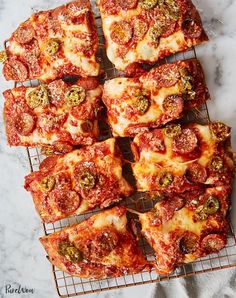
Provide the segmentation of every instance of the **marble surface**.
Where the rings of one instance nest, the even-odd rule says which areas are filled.
[[[29,167],[24,149],[18,148],[9,148],[6,144],[2,117],[0,117],[0,169],[1,173],[0,186],[1,207],[0,212],[0,297],[28,297],[51,298],[57,297],[51,273],[51,267],[45,257],[45,253],[37,240],[43,233],[39,220],[35,212],[30,195],[26,193],[23,187],[24,176],[29,172]],[[209,109],[212,119],[221,119],[233,127],[232,136],[234,148],[236,149],[236,103],[235,99],[236,83],[236,57],[235,53],[236,43],[236,0],[195,0],[204,21],[205,27],[210,37],[210,42],[197,48],[197,53],[205,69],[207,82],[213,99],[209,104]],[[182,297],[204,298],[215,297],[236,297],[236,269],[229,269],[210,274],[204,274],[193,278],[183,279],[158,284],[119,290],[93,295],[87,295],[88,298],[100,297],[104,298],[119,297],[134,297],[138,298],[149,297]],[[7,38],[20,22],[25,20],[34,10],[51,8],[66,2],[62,0],[0,0],[0,32],[1,42]],[[26,287],[35,289],[34,294],[5,294],[5,288],[7,284],[27,286]],[[0,74],[0,92],[13,86],[5,81]],[[231,216],[236,229],[236,202],[234,202]],[[3,99],[1,98],[0,105],[2,114]],[[236,193],[232,199],[235,201]]]

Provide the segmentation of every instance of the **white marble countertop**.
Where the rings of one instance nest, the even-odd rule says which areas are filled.
[[[51,272],[51,266],[45,257],[45,253],[38,241],[38,237],[43,234],[42,228],[29,194],[23,188],[24,177],[29,171],[25,149],[19,148],[9,148],[6,143],[2,117],[0,117],[0,167],[1,171],[0,188],[1,205],[0,214],[0,297],[28,297],[53,298],[57,296]],[[205,27],[210,37],[209,42],[197,48],[198,56],[204,67],[207,81],[213,100],[208,104],[211,118],[223,120],[229,125],[233,127],[232,136],[234,149],[236,149],[236,57],[235,53],[236,45],[236,0],[195,0],[203,19]],[[85,296],[89,298],[96,297],[110,298],[115,297],[133,297],[137,298],[156,297],[160,298],[185,297],[201,298],[218,297],[236,297],[236,269],[228,269],[209,274],[204,274],[191,278],[165,282],[155,285],[148,285]],[[0,0],[0,29],[1,43],[8,38],[11,32],[32,13],[32,9],[47,9],[66,2],[62,0]],[[24,286],[34,289],[34,294],[5,294],[5,288],[7,284]],[[233,223],[236,229],[236,193],[233,197],[233,209],[231,214]],[[5,81],[0,74],[0,92],[13,86]],[[2,114],[3,98],[0,103]]]

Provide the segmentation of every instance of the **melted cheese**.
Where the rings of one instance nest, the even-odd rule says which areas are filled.
[[[178,155],[173,157],[172,139],[164,136],[164,142],[166,150],[166,153],[159,152],[155,152],[148,147],[148,143],[146,148],[140,150],[140,157],[132,166],[134,174],[137,180],[138,186],[138,191],[150,191],[150,177],[157,177],[160,172],[164,170],[171,173],[175,176],[184,176],[186,170],[191,163],[197,162],[203,166],[207,165],[216,151],[216,141],[212,137],[209,126],[208,125],[204,126],[196,124],[191,124],[191,127],[195,128],[200,132],[201,140],[205,143],[203,151],[201,152],[201,156],[196,160],[189,160],[188,162]],[[134,143],[139,147],[139,141],[140,135],[137,135],[134,139]],[[208,184],[210,182],[208,180],[204,183]]]
[[[197,250],[192,253],[185,254],[182,260],[175,259],[176,253],[179,252],[179,242],[183,235],[187,232],[193,233],[197,236],[202,236],[203,232],[211,227],[215,234],[217,231],[222,232],[222,223],[217,221],[217,218],[207,218],[206,220],[196,221],[193,220],[195,212],[183,207],[181,210],[175,211],[171,219],[168,220],[157,226],[153,225],[152,222],[155,219],[154,214],[155,213],[149,212],[139,215],[142,227],[142,232],[147,238],[149,242],[155,250],[159,264],[163,265],[162,262],[166,260],[171,260],[173,256],[175,264],[171,264],[174,266],[180,262],[189,263],[202,256],[202,252]],[[215,195],[220,198],[219,194],[222,195],[224,191],[224,187],[219,187],[215,188],[210,188],[206,190],[206,196]],[[163,207],[161,202],[159,202],[154,207],[158,215],[158,209],[160,214]],[[226,215],[227,209],[221,205],[222,213]],[[167,249],[161,245],[162,242],[164,242],[168,249],[172,246],[172,249],[167,251]],[[229,199],[227,198],[222,198],[223,201]],[[224,225],[227,225],[226,221]]]
[[[117,193],[117,200],[130,195],[133,191],[133,189],[126,180],[122,177],[122,162],[121,158],[117,156],[116,141],[113,137],[101,143],[97,143],[89,147],[85,147],[80,150],[75,150],[59,158],[55,166],[51,171],[50,175],[55,176],[60,173],[66,173],[70,175],[71,180],[72,190],[76,190],[81,198],[80,205],[73,213],[78,215],[99,206],[103,203],[112,203],[106,189],[102,190],[99,189],[100,202],[97,200],[95,205],[89,201],[84,193],[75,188],[78,184],[75,175],[74,176],[75,166],[79,163],[94,163],[99,174],[99,173],[111,176],[114,182],[114,189],[110,189],[109,192],[116,191]],[[30,188],[34,197],[36,208],[39,212],[43,220],[49,222],[57,220],[64,218],[67,216],[58,209],[57,205],[53,204],[53,200],[48,202],[52,209],[49,215],[47,208],[42,203],[44,199],[44,195],[39,192],[40,186],[39,181],[34,180],[31,184]],[[103,215],[97,215],[93,225],[94,228],[101,228],[113,225],[117,230],[121,232],[125,231],[127,222],[125,215],[121,218],[120,218],[119,214],[114,214],[112,213],[107,215],[105,219]],[[96,196],[96,190],[95,188],[94,196]],[[105,195],[102,197],[100,192]],[[106,153],[102,153],[104,149]]]
[[[137,83],[137,79],[116,78],[106,82],[104,86],[104,92],[103,99],[108,109],[109,122],[113,132],[113,135],[123,137],[128,136],[132,136],[133,133],[127,132],[127,128],[137,126],[142,128],[157,127],[171,120],[162,120],[162,116],[165,115],[162,105],[165,98],[169,96],[181,93],[181,86],[179,81],[174,86],[167,88],[161,88],[158,90],[155,83],[152,79],[148,79],[145,75],[140,77],[139,81]],[[131,88],[139,89],[143,90],[143,88],[151,93],[150,105],[146,113],[140,116],[134,109],[134,115],[128,114],[128,110],[133,109],[135,102],[135,98],[131,95],[129,96]],[[114,119],[114,113],[117,119]]]
[[[18,136],[22,145],[33,146],[45,144],[50,145],[57,141],[61,141],[60,137],[60,133],[66,132],[70,133],[71,136],[75,143],[79,143],[82,142],[77,140],[82,136],[85,138],[96,138],[98,134],[97,122],[96,118],[89,120],[92,121],[93,119],[93,131],[89,132],[84,132],[81,128],[81,124],[85,121],[81,119],[77,119],[71,114],[70,109],[65,103],[60,109],[52,105],[44,108],[42,107],[38,107],[33,110],[38,120],[40,116],[46,112],[53,113],[54,117],[59,117],[62,115],[67,115],[67,120],[58,128],[58,132],[48,132],[42,127],[37,126],[31,134],[27,136],[23,136],[18,133]],[[101,96],[102,92],[102,88],[100,86],[95,89],[87,91],[86,96],[86,100],[88,105],[94,109],[98,107],[98,101]],[[17,98],[23,101],[27,98],[28,94],[38,87],[25,87],[25,98],[20,98],[19,95],[19,88],[12,89],[12,94]],[[6,115],[6,117],[12,117],[12,115]],[[45,126],[47,122],[45,119]]]
[[[132,235],[128,230],[126,226],[127,221],[125,209],[124,207],[115,207],[111,209],[104,211],[92,216],[87,220],[81,222],[56,233],[40,238],[40,241],[47,252],[52,263],[63,271],[67,272],[71,275],[87,278],[93,278],[100,279],[119,275],[135,273],[141,271],[147,264]],[[80,263],[80,262],[73,264],[73,272],[70,272],[67,266],[68,260],[59,255],[58,250],[58,240],[62,240],[62,235],[68,234],[69,241],[73,243],[87,258]],[[119,245],[103,256],[104,255],[98,253],[106,244],[108,244],[93,238],[97,238],[96,236],[102,235],[106,229],[109,229],[119,236],[125,236],[126,241],[119,242]],[[87,243],[92,243],[91,248],[86,246]],[[92,248],[96,244],[96,251]],[[110,269],[112,265],[114,272]],[[118,215],[121,211],[123,215]]]
[[[41,58],[43,55],[43,65],[41,65],[41,74],[36,78],[43,81],[50,81],[58,77],[57,71],[59,67],[63,69],[63,66],[71,63],[71,68],[78,67],[74,74],[85,76],[98,76],[100,71],[100,66],[96,59],[96,54],[98,43],[94,39],[94,34],[90,33],[96,29],[93,23],[88,23],[86,17],[84,18],[84,22],[78,25],[74,24],[68,20],[64,19],[63,15],[59,15],[58,20],[60,24],[62,32],[60,30],[55,33],[54,30],[49,30],[47,39],[37,36],[37,40],[41,54]],[[56,57],[52,59],[45,54],[45,47],[46,41],[51,38],[60,40],[60,47],[65,57],[64,58]],[[27,52],[14,38],[10,38],[9,53],[12,55],[23,55]],[[28,21],[33,25],[36,32],[41,29],[37,28],[47,23],[48,13],[43,12],[38,18],[37,22],[35,22],[34,14]],[[87,58],[82,51],[83,48],[90,47],[95,41],[95,53],[91,57]],[[82,9],[78,11],[75,11],[71,17],[79,16],[87,13],[91,11],[91,6],[90,9]],[[62,75],[71,74],[69,69],[65,71]],[[85,36],[85,38],[81,37],[81,34]]]
[[[197,42],[193,40],[186,39],[182,31],[180,30],[165,38],[161,38],[158,45],[153,44],[153,42],[149,34],[150,29],[140,41],[134,46],[130,47],[127,53],[123,58],[118,55],[118,50],[120,45],[114,42],[111,38],[111,25],[115,22],[123,21],[124,20],[128,22],[135,16],[140,15],[142,10],[138,4],[137,8],[125,11],[121,11],[116,15],[110,15],[105,11],[101,8],[100,1],[97,1],[99,7],[101,12],[103,29],[104,33],[107,43],[107,54],[110,61],[114,64],[116,68],[120,70],[124,70],[130,64],[134,62],[144,61],[150,63],[156,62],[165,53],[175,53],[186,49],[196,44]]]

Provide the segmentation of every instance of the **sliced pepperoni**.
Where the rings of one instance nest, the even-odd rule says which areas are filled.
[[[187,128],[182,130],[181,134],[175,137],[173,143],[173,151],[174,151],[180,154],[188,154],[192,152],[197,146],[198,145],[198,141],[197,137],[195,133],[192,129]]]
[[[123,10],[128,10],[136,8],[138,3],[138,0],[125,0],[127,1],[122,0],[118,0],[118,3]]]
[[[142,150],[146,148],[155,152],[164,152],[166,148],[165,149],[164,137],[162,131],[163,130],[157,129],[152,132],[142,134],[139,138],[139,146],[140,150]]]
[[[160,207],[162,207],[158,209],[154,209],[154,217],[152,223],[152,225],[158,225],[163,224],[168,221],[173,217],[175,212],[183,208],[185,204],[185,200],[181,197],[179,196],[175,196],[174,200],[171,199],[171,200],[168,199],[161,202]]]
[[[153,78],[157,83],[158,87],[164,87],[166,88],[170,87],[174,85],[179,81],[180,77],[179,71],[177,66],[173,64],[166,64],[157,68],[155,72],[152,74]]]
[[[210,129],[214,137],[217,141],[224,141],[229,137],[231,132],[231,128],[224,124],[225,123],[218,122],[214,122],[210,124]]]
[[[3,69],[3,73],[7,81],[8,80],[13,80],[18,82],[22,82],[27,80],[28,76],[28,71],[25,65],[20,61],[12,58],[5,63]]]
[[[187,231],[183,236],[180,241],[179,245],[181,252],[185,253],[183,254],[187,254],[194,253],[199,247],[199,236],[192,232]]]
[[[24,60],[28,62],[29,63],[33,63],[37,57],[38,58],[40,55],[40,48],[37,40],[35,39],[29,43],[22,46],[25,50],[25,53],[23,54]]]
[[[176,21],[169,18],[168,15],[164,14],[163,12],[159,10],[156,10],[152,12],[153,18],[155,21],[154,26],[159,27],[160,29],[160,36],[165,38],[174,33],[176,25]]]
[[[202,32],[202,27],[201,23],[197,20],[195,20],[191,18],[188,18],[183,21],[182,26],[183,31],[186,37],[191,38],[199,38],[201,36]]]
[[[165,38],[169,36],[175,32],[176,24],[176,22],[174,21],[167,20],[167,21],[164,27],[162,27],[162,32],[161,37]]]
[[[90,119],[94,118],[95,111],[91,104],[87,104],[89,103],[86,101],[78,106],[76,106],[71,108],[70,112],[73,116],[74,117],[79,120],[83,120]]]
[[[18,133],[23,136],[27,136],[32,133],[35,127],[35,121],[34,116],[28,113],[23,113],[16,117],[15,122],[15,127]]]
[[[56,141],[58,142],[54,142],[53,145],[54,152],[59,152],[57,153],[65,154],[71,152],[73,150],[73,146],[69,143],[68,142]]]
[[[179,117],[183,111],[184,107],[184,102],[181,96],[179,95],[172,95],[165,98],[162,105],[164,110],[165,114],[166,115],[171,118],[174,119]]]
[[[139,77],[146,73],[146,71],[142,66],[140,63],[136,62],[129,64],[125,69],[125,73],[126,77],[130,77],[132,78]]]
[[[54,155],[50,156],[43,160],[39,167],[40,171],[46,171],[46,172],[51,170],[56,166],[57,162],[60,157],[59,155]]]
[[[40,76],[42,72],[42,68],[40,64],[38,62],[36,58],[35,61],[35,62],[30,64],[29,67],[30,76],[35,77]]]
[[[205,252],[209,254],[210,253],[215,253],[219,251],[224,248],[227,242],[226,236],[225,235],[217,234],[211,234],[207,236],[202,240],[202,241],[201,245]]]
[[[48,19],[48,24],[47,22],[48,28],[48,32],[50,36],[55,36],[55,35],[59,36],[63,36],[64,31],[63,30],[61,26],[61,22],[58,20],[54,18],[50,19]],[[73,22],[73,18],[71,21]]]
[[[60,130],[61,126],[63,125],[67,118],[67,115],[65,114],[58,115],[58,116],[50,112],[48,112],[40,115],[38,119],[38,124],[40,128],[47,132],[53,132],[57,130]]]
[[[148,30],[148,25],[146,21],[139,18],[135,18],[134,21],[134,39],[138,40],[136,41],[142,40],[142,39],[147,32]]]
[[[188,168],[186,172],[186,176],[189,181],[196,183],[204,183],[206,181],[207,177],[207,173],[206,168],[201,165],[198,163],[192,163]]]
[[[28,43],[33,39],[35,35],[35,31],[31,24],[29,23],[25,23],[20,26],[19,26],[17,30],[15,31],[14,36],[17,42],[21,43],[22,44]]]
[[[66,83],[62,80],[57,80],[49,84],[47,88],[49,93],[51,103],[58,107],[61,107],[64,103],[65,95],[67,88],[67,87]]]
[[[54,201],[57,207],[61,212],[69,215],[76,211],[79,207],[81,202],[81,198],[75,191],[71,191],[60,189],[55,189],[51,194],[50,196]]]
[[[119,22],[113,22],[110,28],[111,33],[110,36],[113,41],[118,44],[123,45],[127,44],[131,39],[133,35],[133,29],[130,23],[129,23],[125,21],[121,21]]]
[[[109,1],[105,0],[101,0],[100,2],[100,6],[102,7],[104,12],[107,14],[112,15],[117,14],[117,13],[119,10],[119,6],[117,4],[117,0],[111,0]]]
[[[118,244],[119,239],[117,234],[113,231],[109,229],[105,229],[105,230],[95,235],[94,239],[93,240],[89,240],[85,243],[85,247],[83,251],[88,258],[94,260],[100,259],[106,256],[112,252]]]
[[[162,207],[166,208],[164,209],[171,211],[169,212],[174,212],[179,210],[183,208],[185,204],[185,199],[183,197],[179,196],[175,196],[174,199],[164,201],[161,203]]]
[[[81,78],[77,81],[77,85],[78,85],[82,87],[86,90],[91,90],[96,89],[99,85],[99,80],[97,78],[91,77],[87,77],[89,78]]]
[[[81,130],[85,133],[90,133],[93,129],[93,123],[91,121],[87,120],[81,123]]]
[[[62,172],[58,173],[55,177],[56,183],[56,187],[62,189],[71,189],[72,185],[71,178],[70,174],[67,172]]]

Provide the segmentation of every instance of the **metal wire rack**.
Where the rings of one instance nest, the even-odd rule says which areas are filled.
[[[113,278],[98,280],[90,280],[71,276],[52,266],[52,271],[59,297],[69,297],[109,290],[153,283],[174,279],[182,277],[186,277],[198,274],[236,266],[236,240],[232,225],[230,227],[227,246],[217,254],[213,254],[199,259],[194,262],[176,269],[172,274],[164,275],[159,275],[153,270],[150,272],[146,271],[136,274],[124,276],[117,278]],[[102,67],[104,71],[104,80],[110,79],[118,76],[122,76],[122,73],[116,70],[113,64],[108,60],[104,46],[105,42],[102,30],[100,15],[96,17],[100,45],[98,53],[98,57],[101,62]],[[136,193],[135,195],[125,200],[123,204],[130,208],[134,209],[140,212],[144,212],[150,210],[156,202],[152,200],[142,193]],[[64,219],[52,224],[43,224],[45,236],[58,231],[68,226],[82,221],[98,211],[94,210],[83,215]],[[196,121],[202,123],[208,123],[210,119],[206,103],[200,109],[189,112],[184,121]],[[38,148],[27,148],[27,153],[31,171],[37,171],[40,164],[45,157],[43,156]],[[185,52],[176,54],[163,60],[158,64],[193,58],[197,58],[195,49],[193,48]],[[118,143],[126,160],[132,161],[132,155],[129,144],[130,140],[129,138],[118,139]],[[139,245],[148,260],[154,260],[154,252],[147,243],[145,239],[141,237]],[[112,136],[108,126],[103,124],[101,128],[101,141]],[[130,164],[125,164],[124,173],[127,179],[132,183],[133,179],[131,172]],[[27,86],[34,86],[40,82],[35,81],[31,81],[23,84]],[[136,217],[130,213],[130,217]]]

